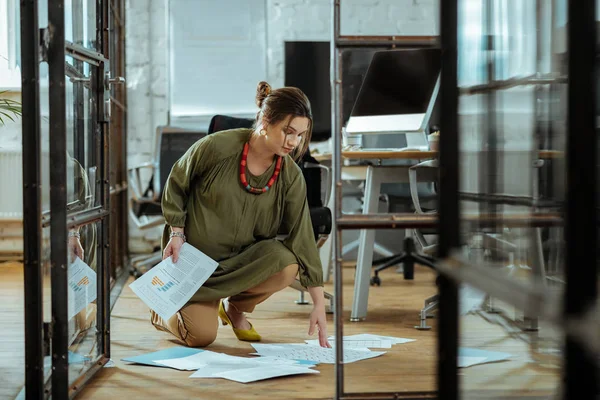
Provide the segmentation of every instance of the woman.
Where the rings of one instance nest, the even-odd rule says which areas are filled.
[[[172,256],[175,263],[185,240],[220,263],[215,272],[181,310],[166,322],[152,311],[152,323],[158,329],[170,332],[189,346],[205,347],[216,339],[219,317],[225,325],[230,324],[239,340],[258,341],[262,338],[244,316],[274,293],[288,287],[298,275],[303,286],[308,288],[314,307],[310,315],[309,336],[318,328],[320,346],[328,347],[322,269],[314,237],[306,197],[305,179],[293,158],[299,159],[307,149],[311,138],[312,118],[309,100],[298,88],[283,88],[274,90],[265,82],[259,82],[257,89],[256,102],[259,108],[254,129],[233,129],[206,136],[193,145],[173,167],[164,190],[161,207],[167,224],[163,237],[163,259]],[[288,234],[282,242],[274,238],[281,232]]]

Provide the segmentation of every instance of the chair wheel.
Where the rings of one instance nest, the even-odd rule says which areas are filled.
[[[377,276],[373,276],[370,281],[371,286],[378,285],[376,286],[381,286],[381,281],[379,277]]]

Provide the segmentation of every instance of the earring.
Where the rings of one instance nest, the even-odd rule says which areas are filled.
[[[265,136],[267,132],[266,131],[265,129],[261,129],[259,133],[261,134],[259,135]]]

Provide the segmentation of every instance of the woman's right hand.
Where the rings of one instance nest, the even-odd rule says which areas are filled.
[[[183,246],[184,242],[182,238],[175,236],[171,237],[164,250],[163,255],[163,260],[172,255],[173,264],[177,262],[181,247]]]

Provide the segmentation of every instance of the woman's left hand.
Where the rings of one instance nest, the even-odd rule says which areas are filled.
[[[84,251],[80,241],[79,238],[75,237],[69,237],[68,240],[69,262],[73,263],[77,257],[83,260],[84,256]]]
[[[310,315],[310,325],[308,334],[312,336],[317,328],[318,329],[319,343],[321,347],[329,348],[333,347],[328,343],[327,328],[327,324],[325,308],[324,304],[315,304],[315,305]]]

